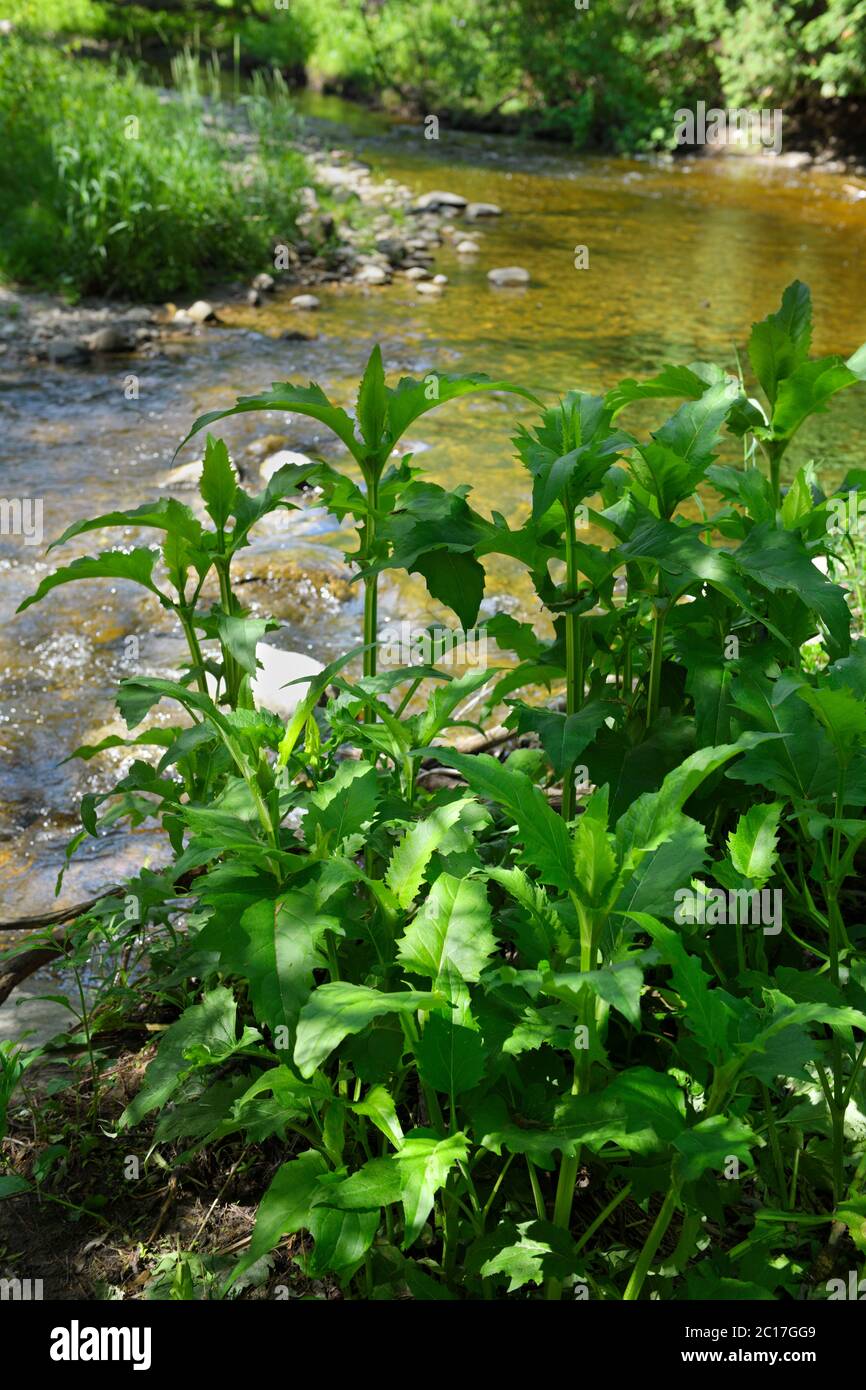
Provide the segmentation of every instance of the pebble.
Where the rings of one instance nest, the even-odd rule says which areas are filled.
[[[356,282],[373,285],[380,285],[388,283],[390,277],[387,271],[383,267],[373,264],[365,264],[360,268],[355,277]]]
[[[319,309],[320,305],[320,301],[315,295],[307,294],[302,294],[292,298],[290,303],[293,308],[303,311],[314,311]]]
[[[465,239],[456,244],[456,252],[460,255],[474,255],[479,253],[480,247],[478,243],[470,239]]]

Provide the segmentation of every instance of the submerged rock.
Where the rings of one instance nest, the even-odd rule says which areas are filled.
[[[365,264],[360,268],[355,277],[356,282],[364,284],[375,285],[382,285],[388,283],[390,279],[389,273],[381,266],[374,264]]]
[[[413,213],[423,213],[448,208],[459,210],[467,207],[467,200],[461,195],[446,191],[435,190],[419,197],[409,211]]]
[[[168,472],[158,485],[162,488],[198,487],[203,467],[203,459],[200,458],[177,466]]]
[[[203,323],[214,320],[216,316],[213,306],[207,301],[203,300],[197,300],[190,306],[186,312],[189,319],[196,323]]]
[[[131,351],[133,346],[130,336],[122,329],[115,326],[108,326],[100,329],[85,339],[87,347],[94,353],[119,353]]]
[[[515,266],[490,269],[487,279],[495,286],[513,286],[529,284],[530,279],[529,272],[523,268]]]
[[[303,294],[293,297],[290,302],[291,306],[298,310],[311,312],[320,309],[320,301],[315,295],[309,294]]]
[[[487,217],[494,217],[502,215],[502,209],[497,205],[491,203],[475,202],[467,205],[465,211],[466,220],[474,220]]]

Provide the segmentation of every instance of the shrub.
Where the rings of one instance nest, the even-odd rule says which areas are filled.
[[[117,703],[131,731],[164,700],[181,719],[76,752],[87,760],[106,747],[155,748],[158,765],[137,756],[118,786],[82,801],[82,839],[123,818],[160,817],[176,857],[160,875],[147,870],[76,925],[80,959],[101,939],[147,941],[185,1001],[119,1123],[120,1134],[159,1110],[154,1141],[179,1165],[203,1142],[271,1143],[276,1169],[261,1202],[251,1244],[226,1281],[226,1292],[287,1234],[307,1233],[292,1251],[306,1273],[372,1298],[533,1297],[717,1299],[795,1296],[831,1222],[847,1227],[862,1250],[864,1139],[856,1120],[864,1101],[866,935],[857,876],[866,834],[866,640],[852,641],[852,614],[834,573],[835,529],[851,524],[866,470],[857,470],[829,497],[806,468],[783,491],[779,464],[800,425],[866,376],[866,346],[848,358],[810,358],[811,300],[796,282],[748,341],[754,385],[710,362],[670,365],[650,381],[623,380],[602,398],[573,390],[516,437],[532,507],[519,529],[420,477],[394,447],[426,410],[503,383],[433,374],[388,387],[377,348],[360,383],[355,420],[317,387],[283,383],[198,419],[191,434],[240,411],[284,409],[320,421],[347,446],[352,473],[320,462],[284,466],[255,497],[239,486],[224,443],[208,436],[199,491],[210,526],[173,499],[73,524],[56,544],[104,527],[155,531],[160,545],[109,550],[47,574],[24,608],[76,579],[130,579],[175,613],[189,643],[189,664],[177,681],[136,676],[122,682]],[[311,483],[334,515],[355,519],[358,543],[348,557],[364,582],[363,676],[349,678],[350,652],[315,678],[287,723],[252,701],[257,645],[270,625],[244,611],[232,586],[232,562],[261,516],[297,501]],[[525,564],[555,631],[548,641],[504,612],[486,620],[487,633],[518,664],[456,676],[430,665],[376,666],[376,582],[385,567],[417,572],[466,627],[476,621],[491,553]],[[484,685],[488,711],[505,700],[514,732],[537,737],[536,759],[455,750],[442,736],[471,721]],[[633,402],[682,402],[647,439],[622,426]],[[184,875],[196,870],[186,935],[172,929]],[[744,444],[742,469],[715,463],[725,431]],[[562,702],[546,706],[513,696],[543,684],[562,690]],[[818,638],[827,663],[803,663],[802,645]],[[453,775],[430,786],[431,758]],[[591,521],[605,546],[579,536]]]

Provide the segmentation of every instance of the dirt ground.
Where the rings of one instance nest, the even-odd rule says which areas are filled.
[[[44,1300],[114,1300],[183,1297],[205,1298],[219,1286],[249,1242],[260,1195],[291,1150],[273,1141],[248,1149],[230,1139],[177,1166],[169,1166],[173,1153],[165,1144],[151,1154],[152,1133],[144,1125],[132,1136],[115,1137],[118,1114],[138,1087],[143,1069],[154,1053],[152,1049],[122,1053],[109,1071],[96,1118],[91,1115],[88,1085],[65,1086],[66,1068],[50,1061],[28,1078],[27,1097],[36,1102],[37,1124],[20,1092],[10,1107],[9,1132],[2,1146],[6,1175],[32,1176],[34,1164],[45,1163],[57,1145],[62,1147],[39,1195],[25,1193],[0,1202],[0,1278],[41,1280]],[[240,1291],[243,1298],[339,1297],[339,1292],[303,1276],[292,1256],[302,1253],[304,1239],[290,1236],[254,1273],[256,1281]],[[193,1252],[185,1287],[177,1263],[177,1251]]]

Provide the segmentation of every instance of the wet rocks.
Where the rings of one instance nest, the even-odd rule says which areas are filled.
[[[320,301],[315,295],[309,294],[302,294],[293,297],[290,302],[292,308],[305,312],[312,312],[320,309]]]
[[[276,283],[274,276],[266,272],[263,272],[256,275],[251,283],[251,288],[261,294],[274,292]]]
[[[246,453],[257,459],[265,459],[280,449],[284,447],[287,441],[287,435],[269,434],[250,443],[246,449]]]
[[[465,216],[467,220],[473,221],[485,218],[497,217],[502,215],[502,209],[497,205],[490,203],[478,202],[468,203],[465,209]]]
[[[35,354],[38,358],[46,360],[55,365],[81,365],[89,360],[90,352],[87,347],[82,341],[62,338],[57,338],[46,343],[36,345]]]
[[[458,255],[467,256],[477,255],[480,251],[480,246],[478,242],[474,240],[466,238],[457,243],[455,250]]]
[[[519,286],[528,284],[530,280],[529,272],[522,267],[511,266],[490,269],[487,277],[490,283],[496,287]]]
[[[207,300],[197,300],[186,310],[186,314],[189,320],[196,324],[202,324],[214,320],[216,316],[213,306]]]
[[[126,353],[133,349],[133,342],[128,332],[117,326],[111,325],[100,329],[85,339],[85,346],[93,353]]]
[[[371,285],[383,285],[388,283],[391,277],[388,271],[381,265],[370,262],[361,265],[355,276],[356,283]]]
[[[386,258],[390,265],[397,267],[407,258],[407,243],[401,239],[394,237],[383,237],[376,240],[376,250]]]
[[[448,209],[459,211],[467,207],[467,199],[461,195],[446,191],[435,190],[419,197],[409,209],[409,213],[418,214],[433,211],[440,211]]]
[[[169,471],[161,481],[160,487],[166,489],[192,488],[198,486],[201,477],[203,466],[203,459],[199,458],[179,465]]]

